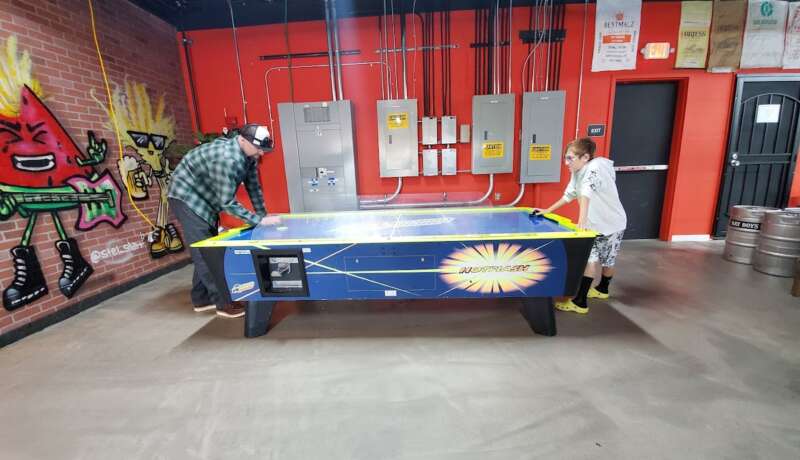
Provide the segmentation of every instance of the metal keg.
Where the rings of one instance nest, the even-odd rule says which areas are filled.
[[[764,215],[767,211],[775,211],[778,209],[766,207],[737,205],[730,208],[730,219],[728,224],[724,254],[724,258],[733,262],[747,264],[751,264],[754,252],[758,243],[759,236]]]
[[[793,276],[795,263],[800,254],[800,213],[781,211],[770,211],[765,214],[762,230],[753,260],[753,266],[757,271],[778,276],[788,277]]]

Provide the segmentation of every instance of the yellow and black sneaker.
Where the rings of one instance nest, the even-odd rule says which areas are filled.
[[[594,288],[590,288],[587,294],[587,298],[606,299],[610,298],[608,293],[604,293]]]
[[[586,307],[582,307],[576,304],[570,299],[565,301],[555,302],[554,307],[561,311],[568,311],[575,312],[579,314],[587,314],[589,310],[588,306]]]

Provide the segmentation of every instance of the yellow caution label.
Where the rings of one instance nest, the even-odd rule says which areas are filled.
[[[484,142],[482,145],[482,154],[483,158],[502,158],[504,155],[504,142]]]
[[[551,155],[552,147],[550,144],[531,144],[529,150],[529,160],[534,161],[543,161],[551,159]]]
[[[387,118],[387,125],[389,129],[408,129],[409,117],[408,113],[402,112],[404,113],[390,113]]]

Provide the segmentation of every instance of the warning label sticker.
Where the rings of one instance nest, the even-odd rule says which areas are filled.
[[[390,113],[387,118],[387,125],[389,129],[408,129],[408,121],[409,117],[408,113]]]
[[[504,142],[484,142],[482,145],[482,154],[483,158],[502,158],[504,155]]]
[[[543,161],[550,160],[551,156],[552,146],[549,144],[531,144],[529,150],[529,160],[534,161]]]

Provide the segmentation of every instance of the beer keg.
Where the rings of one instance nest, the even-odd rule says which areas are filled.
[[[762,229],[756,250],[753,259],[753,267],[758,271],[772,275],[788,277],[793,276],[796,261],[800,255],[800,213],[781,211],[770,211],[765,214],[762,225]]]
[[[748,264],[752,263],[753,254],[757,245],[764,215],[768,211],[773,211],[778,210],[775,208],[752,206],[737,205],[730,208],[730,219],[728,225],[724,254],[724,258],[730,261],[738,263]]]

